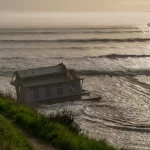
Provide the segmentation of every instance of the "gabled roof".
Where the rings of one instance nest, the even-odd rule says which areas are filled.
[[[34,87],[41,86],[45,85],[46,87],[46,85],[59,84],[65,83],[71,81],[67,79],[66,76],[58,76],[60,77],[55,76],[53,77],[46,77],[40,78],[40,81],[39,78],[37,78],[27,79],[23,80],[21,84],[25,87]]]
[[[33,77],[46,75],[50,75],[61,74],[66,72],[66,66],[62,63],[60,64],[59,64],[55,66],[45,67],[32,69],[17,71],[16,74],[21,78],[28,78]]]
[[[10,84],[14,86],[22,85],[26,87],[37,86],[43,85],[52,84],[60,83],[69,82],[73,80],[80,80],[80,79],[76,74],[74,70],[67,70],[66,66],[62,63],[55,66],[39,68],[24,70],[20,71],[16,71],[13,76],[11,81]],[[18,77],[19,75],[19,79]],[[58,75],[60,76],[57,76]]]

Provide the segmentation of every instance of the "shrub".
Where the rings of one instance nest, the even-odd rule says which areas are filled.
[[[62,110],[64,111],[57,112],[56,114],[52,113],[54,114],[50,114],[49,119],[49,120],[54,122],[58,122],[64,125],[74,132],[79,133],[81,130],[79,125],[74,121],[74,117],[72,112],[70,111]]]
[[[101,141],[97,141],[89,138],[82,135],[80,135],[78,131],[80,131],[79,126],[74,125],[74,120],[72,115],[70,112],[69,114],[65,111],[61,114],[62,113],[58,113],[54,115],[50,115],[48,118],[39,113],[24,106],[8,100],[6,99],[0,99],[0,113],[12,120],[13,122],[21,127],[33,135],[38,137],[50,143],[56,148],[62,150],[116,150],[111,146],[109,146],[105,143]]]
[[[0,91],[0,98],[7,99],[11,100],[16,101],[16,100],[15,96],[14,96],[12,91],[8,88],[6,91],[7,92]]]

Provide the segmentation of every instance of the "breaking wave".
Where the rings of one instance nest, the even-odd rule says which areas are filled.
[[[129,55],[125,54],[127,55],[117,54],[110,54],[110,55],[96,56],[99,58],[105,58],[103,57],[111,59],[122,58],[129,58],[127,57],[136,58],[141,58],[150,57],[150,55],[133,55],[135,54],[131,55]],[[92,56],[92,58],[93,58],[93,57]]]
[[[118,39],[110,39],[112,38],[108,39],[100,39],[94,38],[96,39],[68,39],[52,40],[0,40],[0,42],[17,42],[15,43],[21,42],[25,43],[40,42],[69,42],[78,43],[82,43],[97,42],[143,42],[150,41],[150,38],[134,38]]]
[[[134,70],[129,70],[121,71],[117,70],[119,71],[114,71],[100,70],[102,71],[96,70],[78,70],[77,73],[81,75],[92,76],[99,76],[101,75],[106,76],[104,75],[113,76],[127,76],[134,77],[138,75],[150,75],[150,69],[132,69]]]
[[[12,48],[14,47],[7,47],[3,48],[5,47],[0,48],[0,50],[6,50],[4,49],[9,50],[32,50],[30,51],[34,50],[32,51],[37,50],[42,50],[40,51],[45,50],[50,50],[48,51],[55,50],[87,50],[91,47],[77,47],[73,46],[75,47],[53,47],[39,48],[40,47],[33,48],[35,47],[31,48],[27,47],[28,48],[22,47],[17,48],[19,47]],[[93,47],[93,49],[103,49],[106,47]],[[114,46],[113,48],[115,48]]]
[[[76,70],[77,74],[81,75],[82,76],[111,76],[109,77],[116,76],[127,76],[134,77],[138,75],[150,75],[150,69],[135,69],[131,70],[126,70],[124,71],[120,70],[116,71],[102,70]],[[17,69],[18,68],[0,68],[0,76],[8,76],[6,77],[12,76],[13,72],[17,70],[19,69]],[[24,68],[20,69],[22,68],[20,68],[19,70],[24,70],[22,69],[26,69]]]
[[[149,31],[143,31],[133,30],[129,31],[123,30],[125,31],[69,31],[71,32],[67,31],[68,32],[64,31],[56,31],[48,32],[50,31],[46,32],[48,31],[43,31],[39,32],[41,31],[35,32],[37,31],[25,32],[21,31],[23,32],[0,32],[0,35],[23,35],[21,34],[25,35],[28,34],[26,35],[30,35],[34,34],[32,35],[42,34],[46,35],[53,34],[76,34],[76,33],[80,34],[84,34],[88,33],[87,34],[91,33],[96,34],[115,34],[120,33],[118,34],[123,33],[141,33],[146,32],[144,33],[149,33]]]
[[[53,59],[79,59],[94,58],[103,58],[114,59],[123,58],[121,59],[130,58],[128,57],[133,58],[143,58],[150,57],[150,55],[143,55],[145,54],[139,55],[133,55],[135,54],[131,55],[125,54],[126,55],[122,54],[110,54],[106,55],[102,55],[96,56],[91,56],[77,57],[70,58],[64,57],[50,57]]]

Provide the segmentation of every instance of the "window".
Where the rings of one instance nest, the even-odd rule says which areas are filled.
[[[75,85],[74,84],[70,84],[69,89],[70,93],[74,93],[75,91]]]
[[[39,99],[39,90],[40,89],[36,88],[34,89],[33,90],[33,95],[34,99]]]
[[[58,86],[58,95],[63,95],[63,87],[62,86]]]
[[[46,97],[50,97],[51,95],[51,88],[52,87],[48,86],[46,88]]]

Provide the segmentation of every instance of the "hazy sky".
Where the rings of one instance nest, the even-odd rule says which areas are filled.
[[[131,13],[133,12],[128,13],[120,12],[110,12],[90,13],[92,12],[84,13],[86,12],[80,13],[64,13],[60,12],[50,13],[44,12],[46,13],[40,13],[36,12],[32,13],[17,13],[12,12],[10,13],[0,13],[0,27],[34,27],[83,27],[96,27],[108,25],[110,26],[123,25],[145,25],[149,23],[150,21],[150,12],[148,13],[149,12],[141,13],[143,12],[135,13]]]
[[[130,11],[128,12],[137,11],[150,11],[150,0],[0,0],[0,10],[3,11],[32,11],[40,12],[38,11],[51,12],[88,12],[110,11],[121,11],[125,12]]]
[[[58,26],[62,27],[65,26],[88,26],[113,25],[131,25],[146,24],[150,22],[150,0],[0,0],[0,27],[54,27]]]

